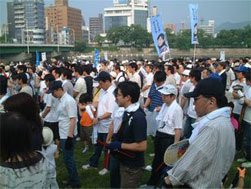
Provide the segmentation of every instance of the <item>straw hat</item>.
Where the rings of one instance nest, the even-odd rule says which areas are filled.
[[[47,146],[51,144],[53,140],[53,134],[52,130],[48,127],[43,127],[42,136],[43,134],[43,146]]]

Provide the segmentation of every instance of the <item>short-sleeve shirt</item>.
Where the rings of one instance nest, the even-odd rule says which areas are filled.
[[[56,98],[51,94],[45,94],[44,98],[44,102],[45,102],[47,107],[50,107],[50,111],[46,116],[44,119],[44,121],[49,122],[58,122],[58,110],[59,100]]]
[[[87,91],[86,83],[84,78],[83,77],[79,77],[76,82],[74,87],[74,91],[77,92],[78,92],[78,94],[75,99],[76,99],[77,103],[79,101],[79,97],[82,96],[80,95],[86,93]]]
[[[70,125],[70,118],[76,118],[76,120],[74,132],[74,136],[78,135],[77,134],[77,105],[75,100],[66,92],[64,94],[59,101],[60,101],[58,108],[59,116],[58,121],[59,119],[59,131],[60,139],[67,139],[69,131]]]
[[[22,92],[25,93],[30,94],[28,95],[33,96],[33,92],[32,88],[28,85],[27,85],[23,87],[22,87],[20,91],[21,94]]]
[[[141,142],[147,140],[147,124],[146,120],[145,115],[142,109],[139,108],[134,112],[129,113],[127,112],[124,113],[122,124],[123,130],[122,138],[121,139],[123,143],[130,143]],[[126,166],[132,168],[138,167],[142,167],[145,165],[144,156],[144,152],[140,152],[128,151],[130,154],[134,156],[134,158],[124,157],[120,160],[121,163]],[[129,116],[133,116],[132,117],[128,119]]]
[[[163,103],[161,94],[157,89],[157,87],[155,83],[154,82],[151,86],[148,96],[151,100],[151,102],[148,109],[149,109],[150,112],[153,112],[156,107],[161,106],[162,106]]]
[[[115,99],[113,92],[115,88],[115,87],[111,85],[106,91],[102,89],[101,89],[100,93],[98,106],[97,113],[97,117],[99,117],[103,116],[107,112],[112,114],[112,113],[114,109],[116,104]],[[110,118],[104,119],[99,121],[98,124],[98,132],[101,133],[108,133],[109,129],[109,124],[110,124],[112,120],[111,117]]]

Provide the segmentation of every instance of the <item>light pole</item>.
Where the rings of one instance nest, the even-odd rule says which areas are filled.
[[[59,54],[59,29],[57,24],[57,51]]]
[[[30,53],[29,44],[29,40],[28,27],[28,19],[26,19],[26,36],[27,50],[28,55]]]
[[[7,29],[8,25],[12,24],[10,23],[8,23],[4,25],[5,27],[5,45],[7,42]]]

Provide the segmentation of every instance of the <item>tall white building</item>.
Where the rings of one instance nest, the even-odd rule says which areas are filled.
[[[208,25],[199,25],[199,29],[201,29],[205,31],[205,33],[209,34],[213,36],[214,36],[215,32],[215,21],[213,20],[209,20],[208,23]]]
[[[139,25],[143,28],[147,29],[148,8],[148,1],[146,0],[115,0],[113,1],[114,7],[106,8],[105,7],[104,12],[105,32],[114,27],[127,26],[131,26],[132,24]]]

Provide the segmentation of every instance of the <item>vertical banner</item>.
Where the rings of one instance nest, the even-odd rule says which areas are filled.
[[[225,51],[220,51],[220,61],[225,61]]]
[[[41,53],[41,55],[42,61],[46,61],[47,60],[46,56],[46,52],[45,52]]]
[[[94,51],[94,62],[93,67],[97,68],[99,63],[100,57],[99,51],[100,50],[96,49]]]
[[[156,15],[158,16],[152,16],[151,19],[151,30],[154,43],[155,46],[159,57],[163,57],[165,54],[170,52],[170,51],[167,39],[166,34],[163,28],[162,21],[160,15]]]
[[[36,65],[37,67],[40,63],[40,54],[37,50],[36,52]]]
[[[190,17],[191,29],[191,44],[199,44],[198,39],[198,4],[189,4]]]
[[[108,53],[106,52],[104,52],[104,58],[107,62],[108,58]]]

